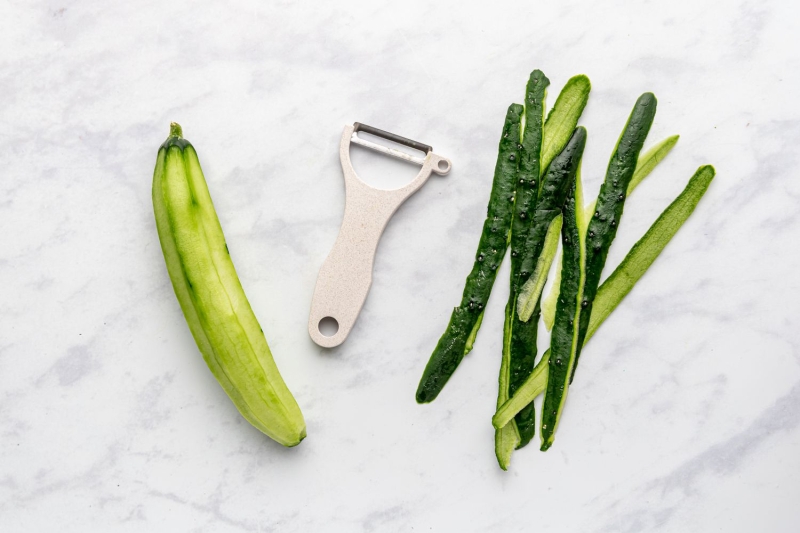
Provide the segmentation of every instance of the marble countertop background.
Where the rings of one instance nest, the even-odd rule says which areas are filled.
[[[115,531],[278,532],[308,531],[791,532],[800,531],[800,251],[800,140],[798,4],[789,0],[634,2],[407,2],[390,6],[377,2],[144,2],[11,0],[0,4],[0,522],[3,533]],[[460,295],[480,234],[505,108],[522,97],[528,72],[539,67],[551,78],[550,103],[570,75],[586,73],[594,87],[582,121],[590,133],[583,169],[588,197],[597,192],[611,151],[636,96],[653,90],[660,104],[648,144],[678,132],[682,140],[630,201],[606,271],[611,270],[701,164],[712,163],[719,173],[698,210],[586,349],[554,447],[545,455],[532,446],[517,452],[507,473],[494,462],[492,418],[509,273],[505,262],[474,349],[435,403],[418,407],[413,395],[422,370]],[[239,274],[285,378],[306,415],[309,437],[297,448],[285,450],[245,423],[218,385],[195,347],[170,285],[156,235],[150,193],[155,156],[172,120],[180,122],[199,154]],[[316,274],[336,237],[345,199],[337,146],[343,126],[356,120],[425,142],[454,162],[450,176],[433,178],[397,212],[380,243],[371,293],[349,340],[338,349],[323,350],[311,342],[305,328]],[[405,180],[415,172],[357,152],[355,166],[366,180]]]

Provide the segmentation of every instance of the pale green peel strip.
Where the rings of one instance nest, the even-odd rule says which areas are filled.
[[[684,190],[659,217],[640,240],[635,244],[618,267],[600,287],[595,298],[584,346],[616,307],[630,291],[689,217],[708,188],[715,175],[715,169],[708,165],[699,168]],[[534,370],[532,376],[520,387],[512,398],[500,406],[493,420],[495,427],[502,427],[544,390],[542,380],[546,387],[546,368],[537,373],[539,366],[549,357],[549,350]]]
[[[630,291],[659,255],[692,213],[715,176],[715,170],[710,164],[699,168],[686,187],[681,193],[659,217],[640,240],[634,245],[620,264],[598,290],[593,306],[593,309],[584,344],[592,337],[602,323]]]
[[[635,189],[667,155],[679,140],[679,135],[673,135],[657,143],[646,152],[640,156],[637,162],[637,167],[626,192],[629,196]],[[555,317],[555,311],[560,289],[560,277],[561,267],[559,262],[556,274],[556,281],[543,301],[542,308],[542,316],[548,332],[552,329]],[[585,208],[585,218],[587,226],[597,204],[595,200]]]
[[[654,169],[666,156],[672,149],[679,139],[679,135],[673,135],[657,143],[646,152],[640,156],[637,162],[636,169],[627,188],[626,194],[629,196],[635,189]],[[596,199],[586,207],[587,221],[593,215],[596,205]]]
[[[495,450],[497,461],[502,470],[508,470],[513,452],[517,447],[521,441],[518,429],[515,422],[512,421],[501,428],[495,430]]]
[[[510,463],[511,456],[513,452],[519,444],[521,440],[516,423],[513,420],[495,431],[495,449],[496,457],[500,467],[504,470],[507,470]],[[508,395],[510,375],[510,329],[514,311],[512,303],[510,301],[505,311],[504,334],[504,339],[500,373],[499,391],[497,405],[499,407],[508,401]]]
[[[588,101],[591,85],[589,79],[584,75],[578,75],[569,79],[560,93],[543,126],[543,142],[541,160],[541,170],[542,176],[551,162],[561,151],[569,140]]]
[[[480,328],[484,316],[484,312],[481,312],[469,336],[466,341],[464,355],[468,354],[472,350],[478,331]]]
[[[679,140],[679,135],[673,135],[663,140],[656,144],[639,157],[636,169],[627,189],[627,194],[630,194],[654,169],[667,155]]]
[[[538,259],[534,272],[521,289],[517,304],[519,319],[523,322],[528,322],[538,302],[558,246],[563,216],[559,214],[553,220],[550,224],[547,231],[542,251]]]
[[[550,351],[548,349],[534,369],[530,376],[514,396],[503,404],[492,418],[492,424],[497,429],[505,428],[508,423],[523,409],[528,405],[540,394],[544,391],[547,385],[548,373],[548,366]]]
[[[541,308],[542,308],[542,317],[547,330],[547,331],[551,331],[554,324],[557,302],[560,292],[562,265],[563,256],[560,253],[558,259],[556,266],[555,276],[552,287],[548,294],[543,300]]]

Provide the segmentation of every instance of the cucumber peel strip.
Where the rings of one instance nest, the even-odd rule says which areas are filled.
[[[563,361],[568,376],[571,369],[571,362],[581,346],[578,326],[583,309],[580,303],[583,299],[586,276],[587,253],[586,246],[588,224],[585,220],[582,179],[579,171],[575,179],[573,207],[565,210],[562,231],[562,243],[565,247],[564,262],[567,266],[566,242],[569,237],[572,254],[572,261],[573,269],[577,266],[577,272],[572,271],[569,277],[562,277],[562,285],[569,284],[576,274],[578,279],[575,292],[570,292],[570,298],[559,302],[556,315],[556,321],[550,341],[551,351],[558,346],[557,341],[566,339],[557,335],[557,328],[564,327],[562,333],[570,335],[568,353],[570,359]],[[540,433],[542,444],[541,449],[545,450],[551,445],[559,417],[551,421],[552,427],[548,432],[548,411],[551,407],[546,403],[556,383],[549,369],[545,387],[545,402],[542,406],[542,419]],[[565,385],[560,391],[561,397],[554,415],[561,412],[566,399],[567,389]],[[549,358],[548,367],[563,365],[557,349],[555,359]],[[560,367],[553,372],[563,372]],[[571,299],[573,310],[568,303]]]
[[[440,338],[425,368],[416,393],[416,402],[427,403],[435,399],[453,374],[465,355],[471,350],[476,338],[497,272],[508,247],[514,195],[519,153],[519,130],[523,106],[513,103],[508,109],[505,119],[498,149],[498,155],[486,216],[472,269],[466,280],[460,305],[453,310],[448,326]]]
[[[553,107],[547,116],[543,129],[543,141],[541,161],[541,174],[543,175],[551,162],[563,149],[569,140],[588,101],[591,86],[590,79],[581,73],[569,79],[559,94]]]
[[[554,324],[557,301],[560,293],[560,287],[563,262],[563,255],[558,252],[558,259],[556,263],[555,275],[552,286],[548,294],[542,301],[541,309],[543,321],[548,332],[551,331]]]
[[[672,149],[679,139],[679,135],[673,135],[657,143],[646,152],[639,157],[634,174],[626,190],[626,195],[629,196],[636,188],[655,168],[666,156]],[[593,214],[596,206],[596,199],[586,207],[587,215],[586,220],[589,220]]]
[[[618,305],[637,283],[692,213],[707,190],[715,175],[715,168],[709,164],[700,167],[690,180],[686,187],[658,218],[639,241],[634,245],[620,264],[598,290],[588,330],[584,342],[584,346]],[[502,428],[520,411],[544,391],[547,382],[549,354],[548,350],[531,375],[514,396],[502,405],[491,420],[495,428]]]
[[[638,159],[636,170],[625,193],[629,196],[636,188],[655,168],[667,155],[679,140],[679,135],[673,135],[657,143]],[[559,296],[561,272],[561,258],[559,257],[555,273],[556,277],[549,293],[542,301],[542,317],[547,330],[552,330],[555,317],[556,304]],[[586,207],[586,221],[590,219],[596,207],[596,199]],[[526,303],[520,306],[525,307]]]
[[[522,406],[519,410],[512,415],[502,427],[496,427],[495,436],[495,454],[499,465],[503,470],[507,470],[510,463],[511,456],[513,452],[521,442],[521,437],[517,425],[513,420],[517,413],[526,406]],[[513,305],[510,301],[505,308],[503,351],[499,379],[499,391],[497,403],[498,408],[509,400],[510,370],[510,354],[511,324],[513,320]]]
[[[540,297],[557,248],[563,219],[562,215],[558,215],[553,220],[548,228],[545,238],[544,246],[541,254],[538,259],[534,272],[528,280],[523,286],[518,297],[517,306],[519,318],[522,322],[528,322]]]
[[[549,348],[534,369],[532,373],[526,381],[519,389],[516,394],[499,407],[492,419],[493,426],[498,430],[507,426],[509,421],[513,419],[519,411],[523,409],[533,401],[537,397],[545,391],[547,384],[550,352]]]

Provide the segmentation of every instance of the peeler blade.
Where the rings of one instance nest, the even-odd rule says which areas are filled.
[[[422,152],[426,155],[433,150],[431,146],[398,135],[381,129],[357,122],[353,123],[353,133],[351,137],[351,142],[396,158],[422,165],[424,164],[424,157],[415,156],[399,150],[372,142],[358,136],[358,132],[364,132]]]

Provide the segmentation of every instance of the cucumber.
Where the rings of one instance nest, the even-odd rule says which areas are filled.
[[[590,339],[620,302],[632,289],[694,210],[714,178],[715,172],[713,166],[707,165],[699,168],[683,191],[658,218],[641,239],[633,246],[619,266],[599,288],[596,295],[588,329],[583,345],[587,344]],[[537,365],[532,374],[515,395],[498,409],[492,421],[495,428],[502,428],[521,410],[534,400],[536,396],[543,392],[548,380],[549,349]]]
[[[578,365],[582,346],[587,330],[592,310],[592,306],[609,249],[614,239],[621,220],[628,187],[635,171],[639,155],[656,113],[657,101],[653,93],[644,93],[637,101],[610,161],[604,182],[601,186],[596,203],[596,210],[590,221],[586,235],[586,247],[585,278],[581,303],[580,325],[574,358],[569,373],[571,383]]]
[[[255,427],[284,446],[295,446],[307,435],[303,416],[294,398],[281,377],[264,335],[244,293],[234,267],[194,147],[183,138],[181,127],[173,122],[168,138],[159,149],[154,173],[152,194],[157,229],[172,285],[192,334],[209,368],[244,418]]]
[[[544,106],[549,79],[539,70],[534,70],[529,76],[525,96],[525,119],[520,148],[520,161],[511,230],[510,243],[511,255],[510,294],[507,306],[498,396],[498,405],[502,404],[522,384],[533,369],[535,365],[537,329],[536,325],[523,323],[518,320],[515,310],[519,290],[532,272],[525,269],[525,261],[531,245],[530,234],[536,223],[538,195],[540,186],[542,138],[544,115]],[[517,448],[526,445],[535,434],[535,413],[532,406],[515,417],[520,439]],[[506,446],[495,450],[501,465],[508,462],[504,457],[509,457],[514,448]]]
[[[584,220],[582,184],[579,174],[577,175],[563,211],[562,236],[562,265],[560,285],[560,297],[557,303],[555,321],[552,331],[549,351],[547,384],[543,405],[541,430],[542,450],[546,450],[552,443],[558,412],[561,408],[566,397],[566,387],[568,383],[571,359],[576,351],[578,339],[578,327],[581,308],[579,304],[581,300],[584,281],[585,254],[584,249],[585,236],[583,230],[586,226]]]
[[[608,315],[612,312],[647,270],[692,213],[709,186],[715,175],[714,167],[707,165],[700,167],[689,181],[686,187],[658,218],[639,241],[634,245],[620,264],[600,287],[597,292],[584,343],[588,342]]]
[[[487,213],[475,258],[474,266],[467,278],[460,306],[453,310],[448,326],[438,343],[427,364],[416,392],[416,402],[421,403],[431,402],[436,398],[473,344],[499,267],[505,255],[509,240],[509,230],[513,213],[519,153],[520,131],[520,122],[524,106],[513,104],[508,108],[499,145],[498,155]]]

